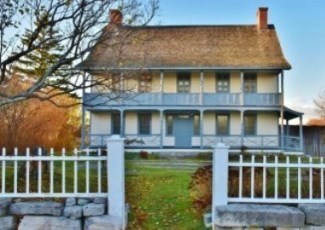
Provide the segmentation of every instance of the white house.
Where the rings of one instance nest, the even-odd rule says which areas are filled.
[[[292,68],[284,56],[274,26],[267,23],[267,8],[259,8],[257,14],[257,23],[252,25],[189,25],[155,26],[128,26],[123,24],[122,14],[117,10],[110,10],[110,23],[104,30],[100,40],[84,62],[78,67],[91,74],[94,79],[101,77],[111,82],[111,87],[104,90],[93,86],[92,92],[84,95],[84,110],[90,112],[90,121],[89,146],[94,147],[105,146],[105,139],[112,134],[119,134],[125,137],[128,147],[137,148],[180,148],[184,149],[209,147],[216,142],[224,142],[232,148],[267,149],[301,151],[303,144],[302,127],[299,136],[287,136],[286,125],[291,119],[300,118],[300,128],[303,115],[284,106],[284,72]]]

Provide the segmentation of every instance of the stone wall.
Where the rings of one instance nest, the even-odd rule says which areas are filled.
[[[108,229],[118,230],[122,229],[121,222],[118,218],[107,215],[107,199],[98,197],[99,198],[67,198],[64,202],[44,201],[22,201],[22,199],[16,199],[4,198],[0,199],[0,230],[11,230],[15,229],[22,230],[70,229],[73,230]]]

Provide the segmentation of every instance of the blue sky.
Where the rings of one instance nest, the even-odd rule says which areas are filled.
[[[317,96],[321,90],[325,88],[325,0],[222,0],[160,0],[160,9],[159,13],[155,19],[154,24],[159,23],[163,25],[182,24],[256,24],[256,12],[258,7],[269,7],[269,24],[274,24],[285,56],[292,66],[291,70],[285,72],[285,104],[294,109],[305,112],[306,118],[315,115],[313,101]]]

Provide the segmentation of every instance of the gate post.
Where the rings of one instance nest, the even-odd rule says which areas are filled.
[[[216,143],[218,144],[214,147],[213,156],[213,160],[212,183],[212,227],[214,230],[215,222],[215,210],[216,206],[227,205],[228,203],[228,177],[229,147],[222,143]]]
[[[124,148],[124,138],[122,138],[118,135],[114,135],[107,139],[107,180],[108,190],[107,188],[108,194],[108,214],[112,216],[120,218],[122,224],[122,228],[125,229],[126,227],[126,213],[125,208],[126,210],[125,203],[125,171]]]

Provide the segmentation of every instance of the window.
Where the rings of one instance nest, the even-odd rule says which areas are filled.
[[[247,93],[256,93],[257,91],[257,75],[254,73],[245,73],[244,76],[244,92]]]
[[[120,113],[115,112],[113,113],[112,114],[112,118],[111,116],[112,124],[112,129],[111,133],[114,134],[122,134],[120,133],[121,129],[120,122],[121,121],[120,117]]]
[[[138,126],[139,132],[137,132],[141,135],[147,135],[151,133],[151,114],[149,113],[139,113],[138,116]]]
[[[148,74],[143,74],[139,76],[138,91],[141,92],[149,92],[151,91],[152,81],[152,75]]]
[[[182,93],[189,93],[190,91],[190,73],[178,73],[177,76],[177,92]]]
[[[167,115],[166,121],[167,135],[173,135],[173,116],[171,115]]]
[[[229,115],[227,114],[217,114],[216,117],[216,134],[219,135],[229,135]]]
[[[119,74],[114,74],[110,77],[110,81],[109,88],[111,92],[117,92],[121,91],[122,87],[122,83],[123,79],[121,75]]]
[[[217,84],[216,86],[217,92],[229,92],[230,90],[229,91],[230,86],[229,85],[230,81],[230,77],[229,73],[217,73],[216,76],[216,84]]]
[[[257,116],[254,114],[246,114],[244,117],[244,134],[247,135],[256,135]]]
[[[199,115],[194,115],[194,135],[200,135],[200,120]]]

